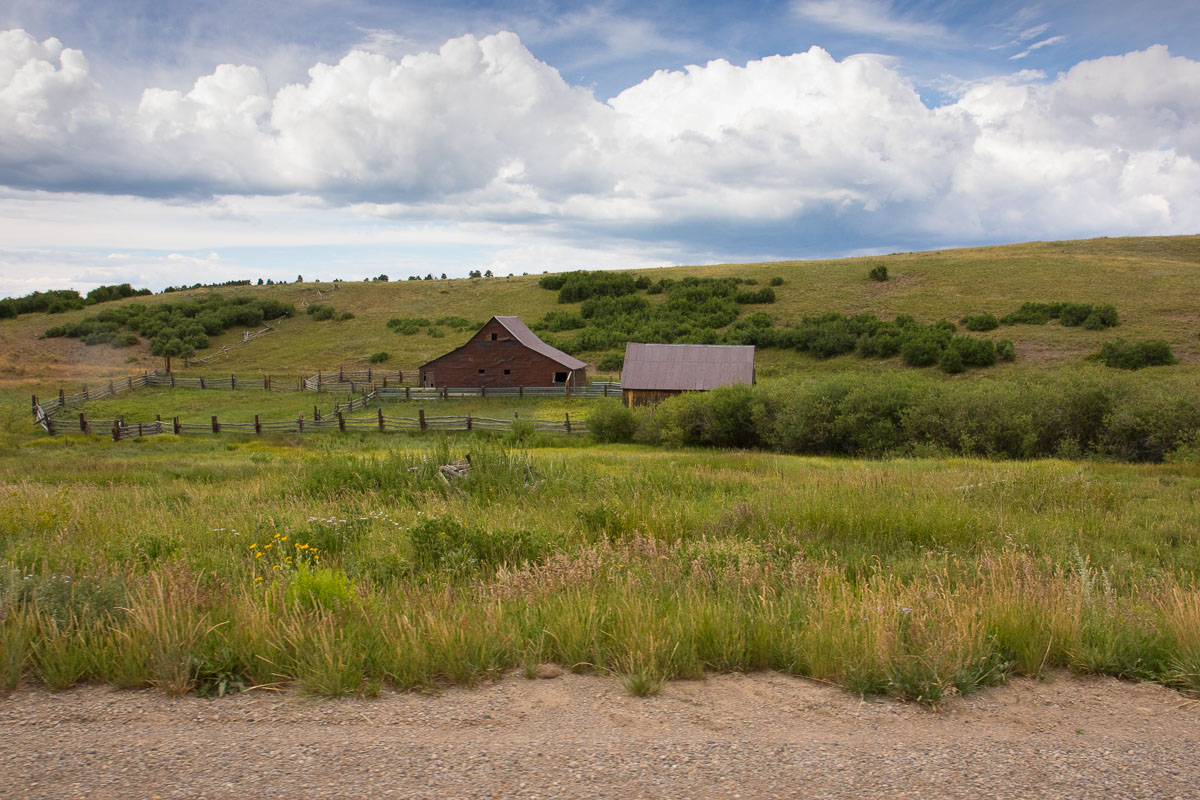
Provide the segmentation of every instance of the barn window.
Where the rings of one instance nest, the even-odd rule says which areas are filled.
[[[566,383],[568,376],[568,372],[556,372],[554,375],[554,383]]]
[[[509,369],[504,369],[503,372],[504,375],[508,375],[511,374],[511,370]]]
[[[485,374],[485,369],[478,369],[478,374]]]
[[[497,341],[498,337],[498,333],[491,333],[490,336],[491,341]]]

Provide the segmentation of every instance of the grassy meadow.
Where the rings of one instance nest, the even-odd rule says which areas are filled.
[[[1068,461],[998,462],[959,459],[866,461],[615,445],[523,446],[484,436],[437,437],[322,434],[310,437],[159,437],[119,444],[74,436],[44,440],[0,453],[0,615],[0,679],[11,689],[24,675],[59,690],[83,681],[207,694],[288,683],[325,696],[470,683],[546,662],[618,676],[633,693],[655,692],[664,680],[732,670],[773,669],[926,702],[1060,666],[1200,690],[1200,535],[1195,524],[1200,472],[1195,465],[1144,466]],[[469,453],[474,465],[467,478],[448,486],[435,467]]]
[[[636,418],[636,444],[547,435],[338,434],[157,436],[115,443],[102,435],[46,436],[30,424],[30,398],[158,367],[145,344],[120,349],[36,336],[91,311],[0,320],[0,687],[36,681],[58,691],[85,681],[211,695],[282,684],[329,696],[469,684],[549,662],[617,677],[635,694],[655,693],[664,681],[737,670],[771,669],[927,703],[1054,667],[1161,683],[1200,693],[1200,411],[1200,236],[1043,243],[829,261],[668,268],[651,276],[783,277],[774,305],[760,306],[779,324],[820,312],[910,314],[925,322],[1012,311],[1025,302],[1114,303],[1122,323],[1111,331],[1017,324],[979,335],[1014,340],[1016,361],[954,376],[849,355],[822,361],[790,350],[758,353],[758,388],[681,400]],[[193,374],[297,376],[330,367],[363,368],[370,353],[388,351],[387,369],[409,369],[464,342],[469,333],[400,335],[385,327],[390,317],[517,314],[529,322],[563,306],[530,275],[490,279],[299,284],[219,289],[295,302],[302,313]],[[97,419],[272,420],[329,412],[342,395],[163,388],[128,392],[70,410]],[[616,401],[489,399],[385,405],[389,416],[444,413],[509,418],[586,419]],[[1166,339],[1181,363],[1128,373],[1085,362],[1086,356],[1118,337]],[[355,315],[343,321],[314,321],[301,308],[316,301]],[[469,454],[473,465],[465,478],[447,482],[437,468]],[[214,338],[211,354],[242,337],[235,331]],[[887,283],[865,277],[879,263],[888,267]],[[170,302],[185,292],[116,302]]]

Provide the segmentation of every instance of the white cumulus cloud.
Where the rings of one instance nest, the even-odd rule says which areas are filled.
[[[845,238],[841,250],[876,246],[902,235],[986,239],[1097,234],[1192,232],[1200,225],[1200,62],[1171,56],[1165,46],[1081,63],[1051,80],[1031,71],[971,83],[953,103],[931,109],[888,59],[863,55],[837,60],[821,48],[734,65],[722,60],[656,73],[604,103],[539,60],[511,33],[451,39],[438,50],[398,58],[355,49],[334,64],[315,64],[304,82],[273,88],[253,65],[221,65],[186,91],[146,88],[135,108],[120,105],[90,76],[84,56],[53,39],[38,42],[23,31],[0,32],[0,183],[20,190],[178,198],[205,203],[213,220],[246,226],[250,207],[237,198],[304,197],[381,220],[540,225],[567,250],[585,238],[650,239],[669,228],[715,237],[716,224],[769,226],[776,250],[798,226]],[[861,2],[856,7],[885,13],[889,6]],[[695,252],[716,252],[712,239],[697,244]]]

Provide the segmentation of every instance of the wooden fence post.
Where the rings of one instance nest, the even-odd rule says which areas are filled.
[[[212,433],[220,433],[220,426],[217,415],[213,415],[211,419]]]
[[[571,385],[569,379],[564,385],[564,396],[567,400],[571,397]]]
[[[112,431],[113,442],[119,442],[121,438],[121,430],[119,425],[115,421]]]
[[[384,418],[383,414],[382,407],[377,408],[378,424],[380,432],[384,431]]]
[[[36,395],[32,395],[32,413],[36,420],[39,415],[38,400]]]
[[[339,429],[341,432],[345,432],[345,420],[343,414],[339,411],[337,414]]]
[[[404,382],[403,371],[399,369],[398,374],[398,382],[402,383]]]
[[[350,382],[349,380],[350,386],[350,393],[352,394],[356,391],[355,386],[355,381],[351,380]]]
[[[111,379],[108,384],[108,392],[110,396],[115,394],[114,384]]]
[[[610,384],[606,383],[603,386],[603,396],[607,398],[608,396],[609,385]]]
[[[313,412],[313,416],[314,422],[320,422],[321,418],[318,407],[314,403]]]
[[[254,417],[255,434],[261,434],[262,430],[261,427],[260,418],[258,414],[255,414]]]
[[[171,388],[175,388],[176,384],[175,377],[173,372],[169,373],[170,380],[170,384]]]
[[[425,416],[425,413],[423,409],[419,409],[418,414],[419,424],[420,430],[427,430],[427,424]]]
[[[200,376],[199,381],[199,385],[201,389],[206,389],[205,380],[203,376]]]
[[[344,382],[344,373],[342,365],[339,365],[338,372],[338,383]]]
[[[181,434],[181,427],[180,418],[176,415],[173,419],[173,432],[176,436]]]
[[[172,373],[171,362],[171,356],[167,354],[166,359],[166,369],[168,373]]]
[[[571,432],[571,424],[569,416],[569,413],[565,413],[565,432],[569,435]]]
[[[127,388],[132,391],[133,386],[132,382],[132,378],[127,376]]]
[[[367,375],[367,381],[368,383],[372,383],[372,368],[368,366]]]
[[[523,398],[523,386],[519,386],[518,388],[519,392],[519,398]]]
[[[449,387],[445,386],[442,389],[442,399],[444,400],[448,400],[448,388]]]
[[[270,382],[270,375],[266,374],[264,377],[264,389],[269,391],[271,387]]]
[[[65,390],[60,387],[59,394],[59,406],[61,407],[65,406]]]
[[[317,379],[317,391],[320,392],[322,384],[322,374],[321,370],[318,370]]]
[[[118,419],[119,423],[122,427],[125,427],[125,422],[124,418],[122,413],[122,415],[119,415]]]
[[[303,425],[303,415],[299,415],[297,420],[298,428],[298,433],[303,433],[304,430]]]
[[[142,438],[143,436],[143,423],[139,422],[138,425],[138,438]]]
[[[88,388],[85,383],[82,389],[83,397],[84,401],[89,401],[89,392]]]
[[[406,385],[405,386],[404,388],[405,392],[405,397],[406,401],[411,399],[410,391],[410,387]]]
[[[481,398],[486,398],[487,394],[486,396],[487,387],[483,386],[480,387],[481,394]]]
[[[385,374],[382,381],[382,385],[384,389],[386,389],[388,385],[387,380],[388,380],[386,374]]]
[[[470,413],[468,412],[465,419],[466,429],[469,433],[472,429],[472,419]]]
[[[235,375],[231,373],[231,390],[236,390],[237,386],[237,380]]]
[[[80,431],[86,433],[88,429],[85,414],[81,412],[79,415],[79,421]]]

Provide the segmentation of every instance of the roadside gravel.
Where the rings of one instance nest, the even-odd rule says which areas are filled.
[[[861,700],[839,689],[768,672],[668,684],[658,698],[632,698],[614,679],[566,674],[550,680],[526,680],[515,673],[477,689],[452,689],[438,696],[386,693],[375,699],[324,700],[292,692],[255,692],[214,700],[87,687],[56,694],[30,687],[0,700],[0,798],[340,798],[344,797],[683,798],[793,797],[816,798],[1200,798],[1200,704],[1159,686],[1059,675],[1046,682],[1019,680],[933,710],[889,700]]]

